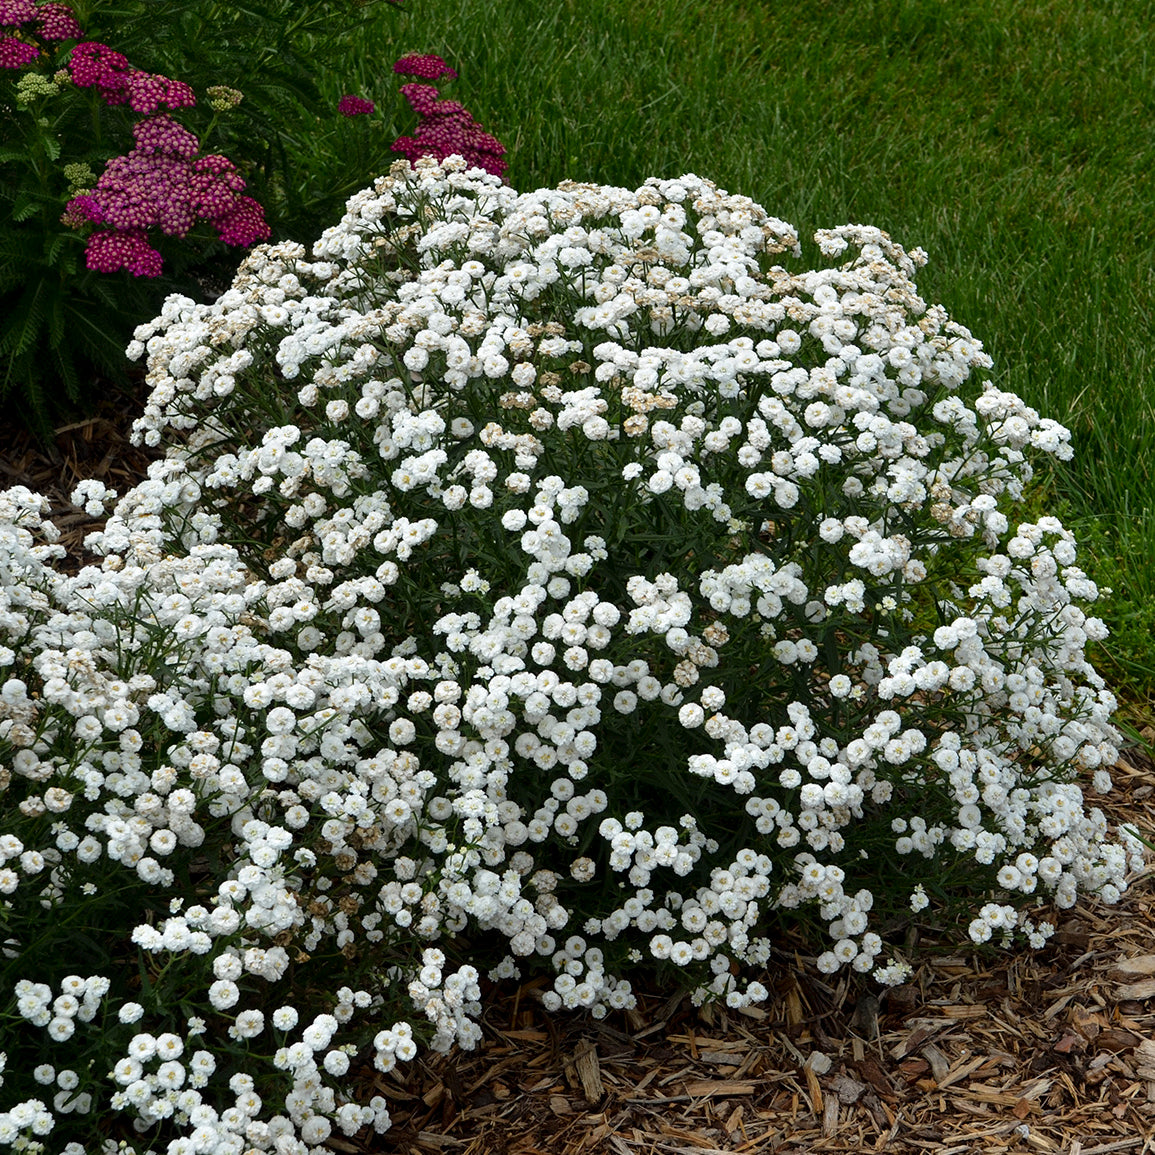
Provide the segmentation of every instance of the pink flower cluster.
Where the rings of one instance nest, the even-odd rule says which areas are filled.
[[[63,3],[47,3],[40,6],[38,13],[39,19],[37,31],[41,38],[52,42],[81,38],[83,33],[71,9]]]
[[[451,155],[461,155],[469,164],[502,177],[509,165],[502,159],[506,150],[496,138],[482,128],[459,102],[440,99],[438,89],[429,84],[407,83],[399,89],[420,119],[414,136],[400,136],[392,146],[393,151],[400,153],[412,162],[423,156],[432,156],[440,161]],[[457,74],[442,58],[432,55],[407,55],[398,60],[392,69],[396,73],[431,80],[442,78],[455,79]]]
[[[87,238],[86,264],[99,273],[124,269],[136,276],[158,277],[162,268],[161,254],[149,244],[147,230],[156,227],[169,236],[184,237],[199,219],[210,222],[225,243],[245,247],[272,235],[259,203],[242,194],[246,184],[231,161],[220,155],[199,156],[199,139],[163,111],[195,106],[197,98],[189,84],[133,67],[124,55],[101,43],[86,40],[71,8],[55,1],[38,5],[34,0],[0,0],[0,29],[12,29],[47,42],[77,39],[67,66],[76,86],[95,89],[107,105],[125,105],[143,117],[132,127],[136,146],[127,154],[110,159],[94,190],[70,199],[60,220],[72,228],[91,223],[101,226]],[[14,36],[0,36],[0,68],[20,68],[40,57],[40,49]]]
[[[31,0],[0,0],[0,28],[30,31],[44,41],[54,42],[80,37],[82,32],[70,8],[60,3],[49,3],[38,6]],[[0,36],[0,69],[20,69],[41,55],[37,47],[13,36]]]
[[[240,195],[246,184],[231,161],[217,154],[197,158],[198,138],[164,113],[141,120],[133,128],[136,146],[130,153],[109,161],[93,192],[75,197],[66,206],[64,219],[69,223],[91,222],[108,226],[89,237],[86,256],[88,267],[106,273],[123,267],[137,276],[154,276],[160,273],[160,254],[147,247],[146,230],[156,226],[166,235],[184,237],[198,220],[208,220],[227,244],[247,246],[271,235],[260,206],[251,198]],[[121,245],[108,238],[111,231],[129,238]]]
[[[21,29],[28,25],[34,25],[33,32],[43,40],[55,42],[69,39],[80,38],[83,34],[71,9],[66,4],[51,2],[39,6],[32,0],[0,0],[0,27]]]
[[[470,165],[502,177],[509,165],[502,159],[506,150],[493,135],[485,131],[459,102],[439,99],[438,90],[432,86],[414,83],[401,86],[400,90],[420,119],[414,135],[399,137],[392,146],[393,151],[400,153],[412,162],[423,156],[432,156],[440,161],[451,155],[461,155]]]
[[[133,68],[122,54],[98,42],[83,42],[74,47],[69,66],[73,81],[80,87],[96,87],[107,105],[127,104],[135,113],[152,114],[162,108],[173,109],[194,106],[197,100],[190,85],[156,74],[152,74]]]
[[[393,67],[393,73],[429,80],[435,80],[445,77],[451,80],[457,78],[458,74],[439,56],[428,54],[409,54],[397,60]]]
[[[352,117],[371,114],[375,109],[374,102],[354,95],[347,95],[342,97],[338,103],[338,112],[345,117]]]
[[[11,69],[22,68],[40,55],[39,49],[13,37],[0,37],[0,68]]]
[[[0,0],[0,27],[19,27],[38,19],[38,6],[31,0]]]
[[[161,254],[151,247],[143,230],[136,229],[122,232],[107,230],[94,233],[89,240],[86,253],[86,263],[88,268],[98,272],[109,273],[123,269],[138,277],[158,277],[162,270]]]

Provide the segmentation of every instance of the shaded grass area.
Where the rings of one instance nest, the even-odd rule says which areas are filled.
[[[648,177],[693,171],[750,196],[806,233],[851,220],[880,225],[908,247],[922,245],[932,256],[921,287],[982,339],[996,360],[996,380],[1075,431],[1076,460],[1047,479],[1047,507],[1059,506],[1085,544],[1086,569],[1114,591],[1102,609],[1114,633],[1100,657],[1106,673],[1145,711],[1155,700],[1155,659],[1147,654],[1155,620],[1155,379],[1152,354],[1152,309],[1155,298],[1155,67],[1152,52],[1155,5],[1144,0],[868,0],[852,5],[823,0],[804,5],[688,0],[465,0],[447,5],[416,1],[406,11],[382,13],[382,37],[401,48],[443,53],[462,73],[451,92],[510,147],[511,184],[525,190],[569,178],[635,186]],[[384,95],[381,56],[371,48],[343,80]]]

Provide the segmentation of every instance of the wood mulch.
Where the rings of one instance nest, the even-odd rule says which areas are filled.
[[[333,1136],[328,1144],[351,1155],[392,1152],[416,1155],[826,1155],[885,1151],[937,1155],[1001,1155],[1005,1152],[1083,1155],[1155,1152],[1155,893],[1144,875],[1114,908],[1088,902],[1054,916],[1060,930],[1044,950],[1009,954],[938,950],[924,928],[921,961],[907,986],[872,993],[846,979],[828,984],[785,942],[766,980],[773,998],[746,1013],[691,1006],[687,998],[643,992],[637,1010],[598,1021],[583,1016],[546,1014],[537,997],[541,982],[491,991],[483,1021],[485,1038],[476,1052],[421,1056],[402,1072],[376,1077],[375,1089],[390,1101],[393,1129],[363,1144]],[[130,405],[112,398],[95,418],[61,429],[49,454],[12,426],[0,426],[0,488],[22,484],[49,496],[73,558],[95,524],[68,502],[75,481],[96,476],[123,494],[157,455],[129,445]],[[1112,820],[1134,822],[1147,837],[1155,828],[1155,763],[1137,746],[1114,769],[1117,789],[1105,806]]]
[[[70,496],[79,480],[96,479],[123,495],[145,476],[149,463],[164,456],[161,451],[131,445],[129,437],[133,420],[142,410],[147,392],[139,381],[137,396],[110,390],[97,409],[95,416],[59,427],[51,443],[43,446],[12,416],[0,410],[0,489],[22,485],[49,498],[54,522],[61,531],[60,542],[69,553],[63,564],[67,569],[92,558],[83,550],[83,537],[104,525],[71,503]]]

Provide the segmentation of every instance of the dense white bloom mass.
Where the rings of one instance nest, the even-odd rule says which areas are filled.
[[[88,544],[103,560],[70,577],[57,568],[47,501],[21,488],[0,494],[0,762],[9,821],[0,840],[0,884],[14,950],[54,940],[14,992],[30,1073],[66,1067],[58,1050],[97,1016],[115,1047],[102,1106],[171,1132],[169,1151],[318,1151],[332,1134],[389,1126],[383,1098],[360,1103],[354,1090],[428,1046],[476,1045],[483,965],[498,979],[537,964],[553,977],[544,1004],[605,1014],[634,1004],[629,971],[662,965],[706,1001],[761,1002],[777,923],[813,908],[830,930],[816,965],[900,983],[911,972],[880,937],[890,921],[972,895],[971,940],[1041,945],[1053,928],[1023,913],[1041,902],[1068,908],[1082,891],[1115,901],[1143,859],[1130,831],[1112,832],[1083,789],[1110,790],[1114,699],[1084,653],[1104,632],[1072,536],[1056,519],[1020,520],[1032,455],[1070,456],[1067,431],[981,378],[991,361],[968,331],[919,297],[913,277],[923,260],[875,229],[853,225],[816,234],[829,268],[802,269],[796,233],[752,202],[690,175],[629,190],[574,183],[523,195],[453,160],[398,167],[349,200],[345,217],[314,244],[260,246],[213,306],[174,295],[134,342],[153,389],[136,436],[165,452]],[[141,909],[108,956],[137,951],[154,985],[122,991],[73,974],[67,939],[44,939],[44,907],[104,898]],[[461,934],[503,945],[492,959],[461,957]],[[0,1113],[43,1126],[41,1100]],[[95,510],[110,495],[94,484],[77,491]]]

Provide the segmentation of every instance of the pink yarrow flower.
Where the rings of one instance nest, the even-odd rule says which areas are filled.
[[[441,78],[456,79],[458,75],[441,57],[429,54],[408,54],[397,60],[393,67],[394,73],[417,77],[421,79],[436,80]]]
[[[196,98],[192,88],[186,83],[133,68],[124,55],[98,42],[81,42],[73,50],[69,65],[73,80],[79,87],[97,87],[104,102],[110,105],[128,104],[133,111],[146,114],[154,113],[162,108],[173,109],[196,106]]]
[[[103,223],[105,219],[104,211],[99,200],[91,194],[81,194],[71,199],[66,206],[63,221],[71,226],[75,227],[85,222]]]
[[[97,87],[102,100],[111,106],[127,103],[128,97],[128,77],[134,71],[124,55],[99,42],[83,42],[74,46],[69,63],[69,67],[73,81],[78,87]]]
[[[69,227],[101,226],[87,238],[86,262],[90,269],[101,272],[127,271],[136,276],[156,277],[162,270],[162,255],[148,243],[147,229],[155,227],[167,235],[185,237],[199,219],[212,224],[225,244],[247,246],[271,236],[262,208],[252,197],[240,195],[247,186],[231,161],[217,154],[198,158],[199,138],[161,111],[195,106],[193,88],[182,82],[134,68],[122,54],[101,43],[81,40],[71,51],[68,68],[77,87],[96,87],[106,105],[124,105],[145,116],[133,126],[135,148],[107,163],[95,189],[70,199],[60,220]],[[35,23],[35,34],[49,42],[83,37],[71,7],[53,0],[39,6],[32,0],[0,0],[0,28],[19,28]],[[0,67],[17,69],[40,55],[39,49],[12,36],[0,36]]]
[[[38,18],[39,9],[33,0],[0,0],[0,27],[10,27],[17,28],[24,24],[33,22]]]
[[[439,90],[431,85],[409,83],[401,86],[400,91],[412,108],[419,116],[424,117],[431,115],[439,99]]]
[[[166,235],[185,237],[199,219],[210,222],[227,245],[247,246],[271,236],[260,205],[250,197],[239,195],[247,186],[229,158],[213,154],[195,160],[199,145],[198,138],[164,113],[138,121],[133,130],[137,145],[131,152],[108,162],[93,192],[75,197],[66,205],[63,221],[76,225],[89,222],[107,226],[90,235],[87,248],[90,267],[101,271],[124,268],[140,277],[160,274],[159,255],[133,242],[115,246],[107,237],[117,233],[143,239],[148,228],[157,227]]]
[[[431,156],[440,161],[451,155],[460,155],[472,166],[502,177],[509,165],[502,159],[506,151],[497,138],[483,129],[459,102],[438,99],[438,90],[429,85],[405,84],[400,90],[420,119],[415,135],[398,137],[391,148],[412,162],[423,156]]]
[[[344,95],[338,103],[338,112],[345,117],[352,117],[374,113],[375,107],[374,102],[354,95]]]
[[[16,69],[21,68],[40,56],[40,51],[35,47],[13,37],[0,37],[0,68],[9,69]]]
[[[83,32],[79,25],[71,8],[61,3],[50,2],[40,6],[36,13],[38,21],[37,34],[46,41],[59,41],[83,38]]]
[[[146,153],[158,153],[186,158],[195,156],[199,148],[199,142],[196,136],[166,114],[160,114],[143,119],[133,126],[133,134],[137,143],[135,151]]]
[[[266,239],[272,234],[266,222],[261,205],[251,197],[243,196],[235,198],[232,209],[211,221],[224,243],[235,246],[246,247]]]
[[[135,71],[129,74],[126,83],[129,107],[136,112],[146,114],[154,113],[163,107],[172,110],[184,107],[193,107],[196,103],[195,93],[188,84],[157,74],[151,74],[141,71]]]
[[[162,267],[162,255],[149,245],[143,230],[118,231],[105,230],[93,234],[88,243],[86,251],[86,263],[88,268],[96,272],[109,273],[123,269],[138,277],[159,277]]]

